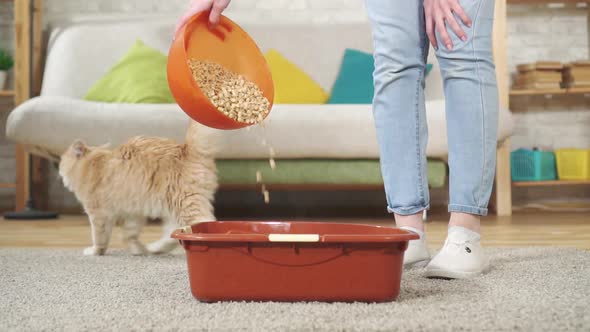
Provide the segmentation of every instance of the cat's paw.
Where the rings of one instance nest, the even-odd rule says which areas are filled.
[[[137,256],[144,255],[148,253],[144,245],[142,244],[138,241],[134,242],[130,242],[129,245],[129,249],[131,254]]]
[[[155,254],[162,254],[167,253],[173,250],[179,245],[177,240],[171,239],[161,239],[159,240],[154,242],[147,245],[147,249],[150,253]]]
[[[106,250],[105,248],[100,248],[93,246],[92,247],[88,247],[84,249],[83,254],[87,256],[97,256],[104,255],[104,254]]]

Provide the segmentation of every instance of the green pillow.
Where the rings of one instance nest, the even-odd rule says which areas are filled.
[[[339,74],[333,86],[331,95],[327,103],[330,104],[371,104],[374,92],[373,83],[374,60],[372,54],[352,49],[346,49],[343,58]],[[426,76],[432,68],[432,64],[428,64],[426,70]]]
[[[166,68],[167,64],[167,56],[157,50],[146,45],[138,39],[128,52],[117,64],[112,67],[106,75],[96,82],[83,99],[93,101],[123,103],[176,103],[168,87]]]

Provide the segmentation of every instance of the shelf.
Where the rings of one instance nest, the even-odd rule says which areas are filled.
[[[0,97],[13,97],[15,95],[15,91],[13,90],[0,90]]]
[[[590,185],[590,180],[552,180],[548,181],[516,181],[512,182],[513,185],[518,187],[535,186],[544,186],[567,185]]]
[[[14,183],[0,183],[0,188],[15,188],[16,186],[16,184]]]
[[[510,97],[525,96],[531,96],[554,95],[571,95],[590,94],[590,87],[585,87],[583,88],[556,89],[513,89],[510,90]]]

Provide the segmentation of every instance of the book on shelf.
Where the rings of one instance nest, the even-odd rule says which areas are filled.
[[[562,75],[560,72],[552,71],[543,72],[539,71],[533,71],[531,72],[520,73],[516,76],[520,79],[524,81],[548,82],[558,82],[562,80]]]
[[[570,63],[565,66],[567,67],[590,67],[590,60],[575,60],[577,61],[570,62]]]
[[[553,61],[538,61],[534,63],[530,63],[522,64],[517,65],[517,71],[523,73],[523,72],[538,71],[560,71],[563,69],[563,65],[561,62]]]
[[[513,89],[519,90],[532,89],[538,90],[561,89],[562,87],[560,83],[556,83],[537,83],[519,84],[515,84],[513,85]]]
[[[552,90],[570,88],[590,88],[590,60],[577,60],[566,64],[556,61],[539,61],[532,63],[526,63],[517,65],[517,72],[514,76],[513,85],[513,89]]]
[[[563,75],[566,76],[578,76],[582,77],[587,76],[585,77],[590,77],[590,66],[589,68],[588,66],[589,70],[565,70]]]
[[[589,88],[590,86],[590,81],[576,81],[574,82],[564,82],[564,85],[569,88]]]
[[[588,71],[568,71],[564,72],[563,77],[564,80],[590,80],[590,70],[586,70]]]
[[[536,86],[534,85],[542,86],[544,85],[549,86],[558,86],[562,83],[561,79],[559,80],[546,81],[542,80],[528,80],[524,78],[520,77],[516,77],[514,81],[515,86],[516,85],[523,86]]]

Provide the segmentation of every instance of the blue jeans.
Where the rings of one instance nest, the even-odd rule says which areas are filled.
[[[389,211],[402,215],[415,214],[430,207],[425,153],[428,136],[424,96],[425,72],[429,43],[425,30],[423,0],[366,0],[367,8],[372,27],[375,66],[373,110],[380,151],[381,166]],[[494,0],[459,0],[460,4],[472,21],[471,27],[467,27],[457,20],[469,38],[464,42],[448,28],[453,44],[452,50],[447,50],[438,34],[439,47],[436,53],[442,75],[445,98],[449,153],[448,157],[450,173],[449,187],[450,191],[449,212],[460,212],[486,216],[488,203],[493,185],[497,139],[498,103],[495,69],[492,57],[492,32],[494,9]]]

